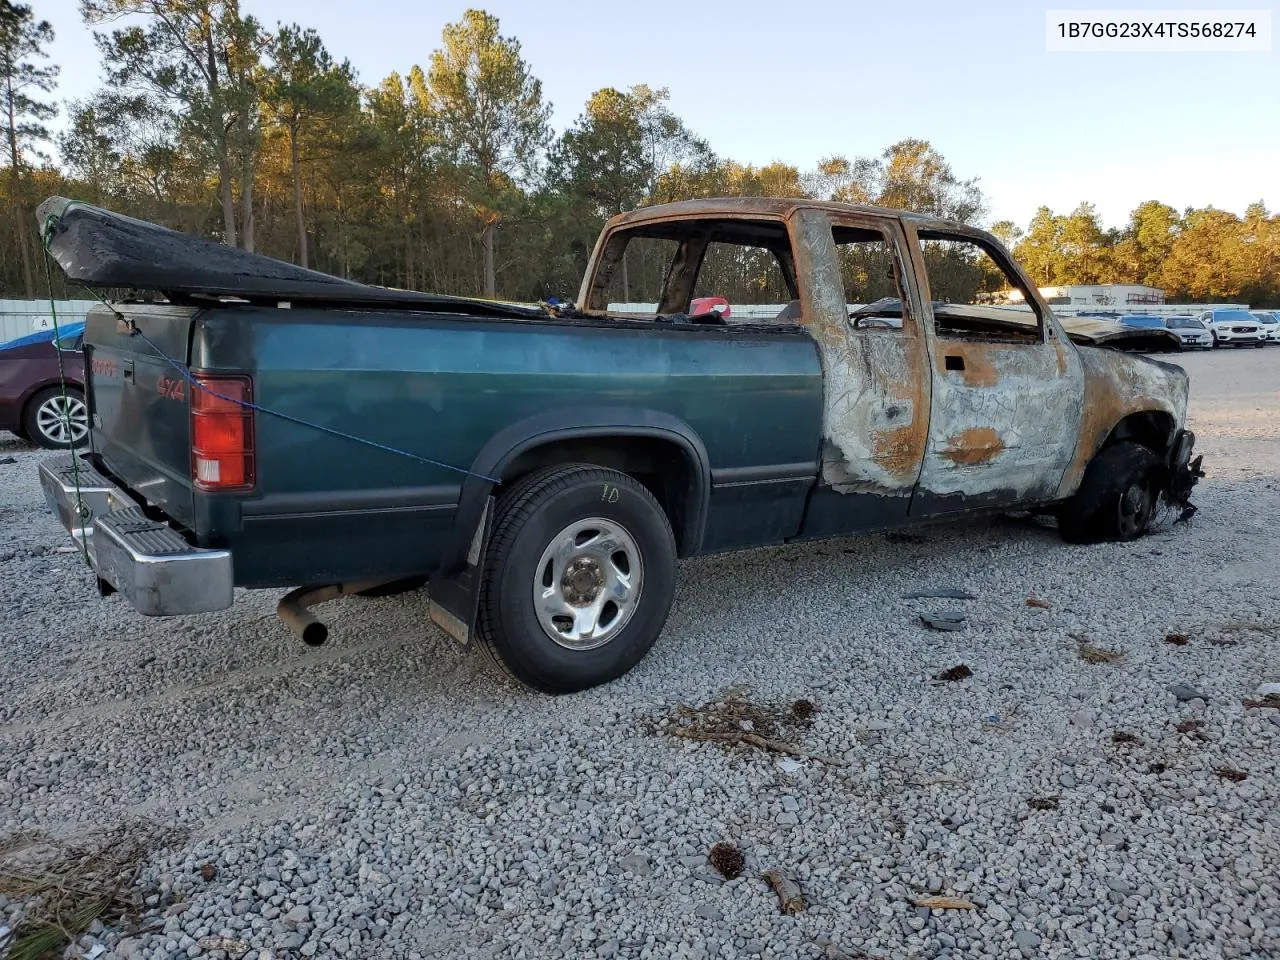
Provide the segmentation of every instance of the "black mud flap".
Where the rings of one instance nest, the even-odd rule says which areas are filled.
[[[491,530],[494,502],[491,495],[487,500],[479,523],[476,528],[464,562],[458,569],[447,571],[441,570],[431,576],[429,583],[429,614],[432,621],[461,644],[466,645],[471,641],[477,620],[484,568],[484,559]]]

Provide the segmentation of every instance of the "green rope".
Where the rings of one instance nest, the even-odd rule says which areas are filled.
[[[50,259],[49,238],[51,223],[47,221],[42,236],[44,254],[43,263],[55,336],[54,341],[62,400],[62,413],[70,442],[70,446],[75,502],[73,510],[73,523],[79,523],[82,535],[77,538],[85,564],[92,567],[84,531],[89,512],[83,503],[78,466],[79,456],[76,451],[72,424],[60,332],[49,264]]]

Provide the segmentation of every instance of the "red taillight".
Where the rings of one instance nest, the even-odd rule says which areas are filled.
[[[190,392],[191,406],[192,476],[196,489],[208,491],[246,490],[254,485],[253,410],[244,404],[252,403],[252,381],[246,377],[225,377],[193,374],[194,383]]]

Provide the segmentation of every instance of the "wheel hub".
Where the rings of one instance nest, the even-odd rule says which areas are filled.
[[[587,651],[607,643],[626,627],[636,610],[643,590],[643,559],[636,539],[618,521],[601,517],[588,517],[571,523],[550,539],[537,565],[531,592],[535,613],[544,632],[556,644],[571,650]]]
[[[1131,539],[1139,534],[1146,528],[1149,515],[1153,506],[1152,490],[1145,479],[1132,483],[1121,497],[1119,505],[1119,528],[1123,539]]]
[[[596,599],[605,584],[605,576],[598,561],[594,558],[580,557],[569,563],[562,579],[562,593],[566,602],[575,607],[583,607],[591,605]]]
[[[1138,484],[1135,484],[1130,486],[1126,494],[1126,507],[1134,515],[1140,514],[1145,506],[1147,493],[1144,487]]]
[[[36,413],[36,425],[40,433],[53,443],[75,445],[83,441],[88,432],[88,419],[86,407],[77,396],[52,396],[40,406]]]

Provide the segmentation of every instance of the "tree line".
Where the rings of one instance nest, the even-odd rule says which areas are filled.
[[[1146,201],[1133,210],[1128,224],[1122,229],[1103,229],[1093,206],[1084,202],[1068,215],[1057,214],[1041,206],[1024,232],[1006,221],[992,228],[1013,250],[1017,258],[1040,285],[1138,283],[1164,289],[1168,298],[1176,302],[1243,302],[1258,307],[1280,307],[1280,216],[1269,214],[1262,202],[1250,204],[1243,217],[1211,207],[1187,209],[1181,213],[1159,201]]]
[[[67,105],[66,129],[52,142],[58,68],[47,61],[54,30],[27,5],[0,0],[0,106],[3,112],[3,206],[8,224],[0,233],[0,295],[36,297],[43,293],[42,254],[32,212],[42,197],[58,193],[351,279],[406,288],[524,300],[573,297],[600,227],[610,215],[648,204],[707,196],[792,196],[878,204],[976,223],[984,222],[989,206],[976,178],[962,179],[927,141],[908,138],[868,157],[831,156],[809,171],[780,162],[757,167],[719,156],[671,110],[667,90],[643,85],[596,90],[567,131],[551,130],[551,109],[517,39],[502,35],[498,18],[474,9],[447,26],[427,62],[366,87],[348,62],[335,58],[316,31],[294,23],[268,27],[240,9],[239,0],[81,0],[81,13],[102,57],[102,85],[95,94]],[[1211,208],[1182,211],[1151,200],[1138,206],[1125,228],[1105,230],[1089,203],[1064,216],[1042,207],[1024,230],[1006,221],[992,226],[1039,284],[1138,282],[1164,287],[1173,298],[1280,304],[1280,219],[1256,203],[1241,217]]]

